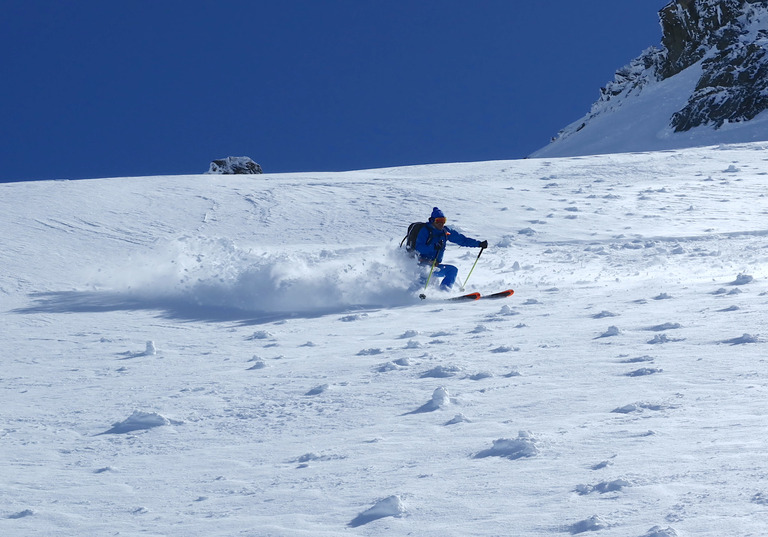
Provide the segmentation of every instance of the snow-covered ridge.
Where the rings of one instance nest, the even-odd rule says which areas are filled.
[[[765,356],[765,309],[768,295],[765,142],[660,152],[408,167],[348,172],[237,176],[206,175],[0,184],[0,275],[2,364],[0,419],[0,530],[3,535],[160,535],[176,537],[391,535],[403,536],[578,535],[665,537],[766,534],[768,496],[764,404],[768,390]],[[409,222],[425,218],[436,204],[463,233],[490,241],[467,286],[482,293],[512,287],[516,295],[499,301],[449,302],[433,287],[423,302],[410,289],[416,269],[397,247]],[[445,255],[465,278],[478,252],[451,246]]]
[[[614,80],[607,84],[587,115],[564,128],[549,145],[536,152],[533,156],[563,156],[690,147],[722,142],[736,143],[768,139],[768,128],[765,123],[768,98],[768,3],[742,0],[675,0],[659,12],[663,35],[661,46],[649,48],[616,73]]]

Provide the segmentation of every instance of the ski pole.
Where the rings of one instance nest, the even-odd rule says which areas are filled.
[[[425,284],[425,288],[424,289],[426,290],[428,286],[432,276],[435,267],[437,263],[437,259],[435,258],[432,263],[430,269],[429,274],[427,280]]]
[[[481,248],[475,261],[471,269],[470,270],[468,275],[461,288],[461,291],[464,291],[466,284],[474,269],[484,249],[485,248]]]
[[[444,245],[440,248],[439,248],[433,261],[431,266],[424,290],[426,291],[432,276],[434,269],[437,264],[437,260],[439,256],[440,252],[444,247]],[[425,299],[426,297],[426,293],[420,294],[420,298]]]

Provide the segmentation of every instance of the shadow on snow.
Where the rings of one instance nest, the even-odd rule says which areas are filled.
[[[162,318],[193,322],[235,322],[245,325],[255,325],[289,319],[304,319],[321,317],[326,315],[375,310],[384,306],[349,306],[335,305],[334,307],[309,309],[305,311],[260,311],[257,304],[252,310],[198,304],[176,297],[139,297],[124,293],[93,291],[56,291],[29,294],[33,303],[29,306],[11,311],[20,314],[53,313],[100,313],[122,311],[157,311]]]

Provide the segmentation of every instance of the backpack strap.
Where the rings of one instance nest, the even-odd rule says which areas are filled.
[[[409,226],[406,234],[402,240],[400,244],[400,247],[402,247],[404,243],[408,240],[414,227],[417,223],[413,223],[409,225]],[[406,248],[408,248],[408,245],[406,245]]]
[[[426,223],[422,222],[415,222],[410,224],[406,235],[401,241],[400,246],[401,248],[405,243],[406,248],[409,252],[414,250],[417,237],[423,227],[427,226],[428,234],[426,244],[431,244],[433,237],[432,231]]]

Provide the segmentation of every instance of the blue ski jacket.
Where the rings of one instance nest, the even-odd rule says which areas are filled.
[[[461,246],[470,247],[480,247],[481,241],[468,237],[445,225],[441,231],[433,226],[431,222],[427,222],[422,228],[418,234],[415,241],[415,249],[419,255],[419,261],[422,263],[432,263],[437,257],[437,263],[441,263],[447,242],[452,242]]]

